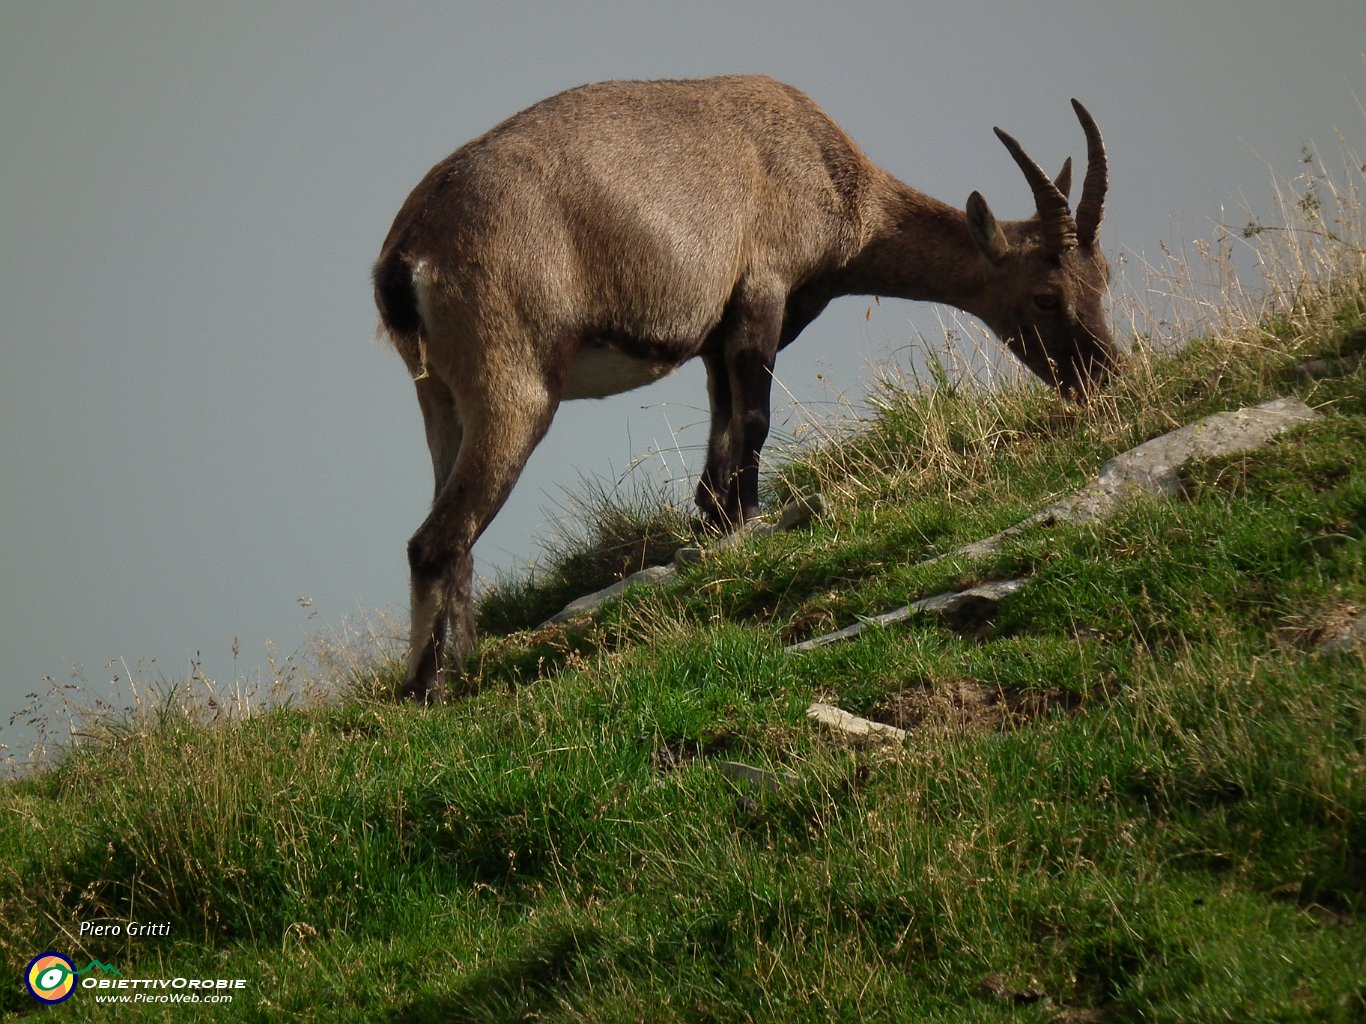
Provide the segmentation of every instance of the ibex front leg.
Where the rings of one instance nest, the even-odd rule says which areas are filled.
[[[710,482],[714,493],[724,496],[719,500],[727,527],[737,528],[759,514],[758,477],[760,454],[769,431],[772,372],[783,320],[783,297],[777,289],[765,290],[747,282],[738,288],[726,317],[726,331],[719,337],[720,361],[724,366],[724,387],[713,382],[713,434],[708,461],[711,479],[704,473],[704,483]],[[717,423],[719,418],[718,399],[728,396],[730,401],[729,420],[723,439]],[[709,359],[709,379],[715,380],[720,374]],[[721,466],[729,471],[723,480],[720,475]]]
[[[695,501],[707,524],[718,531],[725,532],[739,525],[729,509],[729,500],[735,468],[731,436],[733,405],[729,372],[724,352],[718,349],[702,356],[706,368],[710,413],[710,428],[707,460],[695,496]]]

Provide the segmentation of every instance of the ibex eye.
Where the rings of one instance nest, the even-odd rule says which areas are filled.
[[[1057,294],[1051,293],[1039,293],[1034,296],[1034,303],[1037,308],[1043,311],[1056,311],[1060,306],[1060,298]]]

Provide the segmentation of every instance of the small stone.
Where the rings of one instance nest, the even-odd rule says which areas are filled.
[[[791,502],[781,510],[777,526],[777,530],[785,532],[807,524],[825,513],[827,505],[823,495],[815,494]]]
[[[697,546],[686,546],[676,550],[672,563],[679,568],[693,565],[701,562],[704,556],[703,548]]]
[[[1354,372],[1363,362],[1363,354],[1358,353],[1338,358],[1327,358],[1309,361],[1296,366],[1294,371],[1297,381],[1302,384],[1311,384],[1323,379],[1347,375]]]
[[[896,727],[862,718],[832,705],[816,702],[808,708],[807,715],[809,719],[852,738],[886,740],[901,743],[906,739],[906,732]]]
[[[538,628],[544,628],[588,615],[607,602],[619,596],[631,586],[654,584],[662,582],[672,577],[677,571],[672,565],[650,566],[600,590],[574,600],[558,613],[545,621]]]
[[[854,637],[871,627],[882,627],[904,621],[916,613],[938,614],[954,628],[983,623],[992,617],[1000,601],[1022,589],[1027,583],[1023,578],[986,583],[959,591],[935,595],[879,615],[870,617],[845,628],[791,645],[786,648],[787,653],[798,653]]]
[[[725,776],[735,781],[745,783],[760,790],[776,791],[799,782],[798,777],[790,773],[778,773],[731,761],[715,761],[715,765]]]
[[[1366,615],[1361,615],[1335,635],[1325,640],[1316,647],[1316,653],[1323,654],[1349,653],[1359,647],[1366,648]]]

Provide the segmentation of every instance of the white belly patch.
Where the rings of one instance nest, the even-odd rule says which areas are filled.
[[[674,371],[676,365],[635,357],[609,345],[586,344],[580,349],[571,367],[564,396],[567,399],[600,398],[638,388],[666,376]]]

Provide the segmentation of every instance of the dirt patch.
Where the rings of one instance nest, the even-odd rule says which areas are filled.
[[[873,720],[911,731],[920,730],[979,733],[1014,729],[1046,716],[1056,707],[1071,711],[1081,703],[1076,696],[1058,688],[1039,691],[1011,691],[970,679],[952,679],[931,687],[915,686],[895,694],[883,701],[871,716]]]

